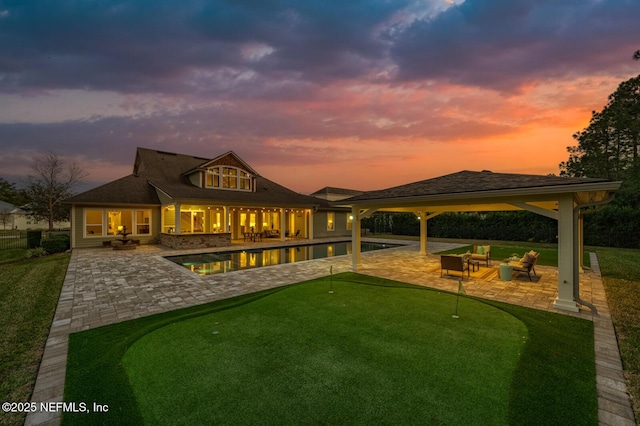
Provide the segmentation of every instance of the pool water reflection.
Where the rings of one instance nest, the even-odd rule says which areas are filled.
[[[269,266],[350,254],[351,254],[351,241],[268,248],[259,248],[235,251],[197,254],[173,256],[167,256],[166,258],[200,275],[208,275]],[[392,244],[361,242],[361,252],[383,249],[400,246],[399,244]]]

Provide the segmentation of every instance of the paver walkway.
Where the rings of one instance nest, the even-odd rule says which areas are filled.
[[[196,250],[178,252],[158,246],[142,246],[136,251],[116,251],[100,249],[78,249],[73,252],[45,349],[32,398],[33,403],[63,401],[68,339],[70,333],[153,314],[177,309],[328,275],[330,267],[336,273],[351,271],[351,256],[343,256],[201,277],[161,256],[188,253]],[[635,425],[634,417],[626,390],[616,339],[609,313],[596,258],[592,255],[592,271],[581,275],[581,298],[596,305],[600,314],[594,317],[587,309],[575,315],[594,320],[600,425]],[[410,244],[404,247],[363,253],[361,273],[373,275],[450,291],[457,290],[458,281],[456,277],[440,278],[439,273],[425,273],[439,263],[439,256],[418,256],[417,244]],[[489,281],[471,279],[465,281],[466,294],[561,313],[552,307],[556,296],[557,268],[535,267],[541,277],[538,283],[519,280],[507,282],[496,279]],[[60,413],[35,412],[27,416],[26,425],[60,424]],[[454,244],[429,242],[429,252],[436,252],[461,246]]]

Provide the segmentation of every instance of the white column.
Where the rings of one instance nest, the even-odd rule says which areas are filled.
[[[181,205],[180,204],[176,202],[175,205],[175,227],[174,232],[175,234],[179,234],[181,233],[180,226],[181,219],[180,212]]]
[[[353,207],[352,208],[353,221],[352,226],[352,270],[356,271],[362,266],[361,263],[361,218],[359,212],[359,208]]]
[[[308,219],[308,238],[309,240],[313,240],[313,225],[314,221],[313,210],[311,209],[307,211],[309,212]]]
[[[281,219],[280,230],[280,240],[285,242],[286,238],[286,222],[285,209],[281,207],[280,212]]]
[[[585,271],[584,260],[584,219],[582,211],[578,210],[578,252],[579,268],[579,272],[582,273]]]
[[[574,299],[573,292],[574,286],[579,286],[578,261],[578,228],[577,213],[574,208],[573,195],[569,194],[564,196],[559,200],[558,215],[558,295],[554,303],[554,308],[575,312],[579,311],[578,307]]]
[[[75,204],[72,204],[71,213],[71,218],[70,222],[71,230],[70,234],[71,240],[70,245],[72,250],[76,245],[76,208]],[[84,229],[82,232],[85,233]],[[13,228],[13,223],[12,225],[12,230]],[[14,216],[13,214],[12,217]]]
[[[428,255],[427,248],[427,216],[426,212],[422,212],[419,217],[420,227],[420,250],[419,254],[424,255]]]

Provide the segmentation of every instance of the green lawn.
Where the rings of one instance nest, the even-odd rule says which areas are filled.
[[[327,278],[82,332],[71,336],[65,395],[66,401],[96,401],[110,406],[108,414],[64,414],[63,424],[109,423],[114,424],[275,424],[385,424],[598,424],[592,323],[582,319],[464,297],[460,298],[460,319],[452,318],[456,295],[350,273],[333,276],[333,295]]]
[[[603,281],[613,322],[618,340],[628,390],[632,397],[632,401],[637,422],[640,423],[640,288],[640,249],[625,249],[598,247],[590,248],[597,253],[603,277]]]
[[[56,255],[30,260],[25,259],[27,249],[0,250],[0,325],[0,401],[25,402],[29,401],[34,385],[43,351],[55,310],[69,259],[69,255]],[[14,413],[0,413],[0,425],[20,425],[24,423],[25,415]]]

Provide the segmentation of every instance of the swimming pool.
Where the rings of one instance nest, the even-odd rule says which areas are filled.
[[[262,248],[221,252],[171,256],[166,256],[165,258],[203,276],[228,272],[283,264],[343,255],[351,254],[351,242],[346,240],[341,242],[325,243],[282,247]],[[361,242],[361,252],[383,249],[400,246],[400,244],[392,244],[372,242]]]

